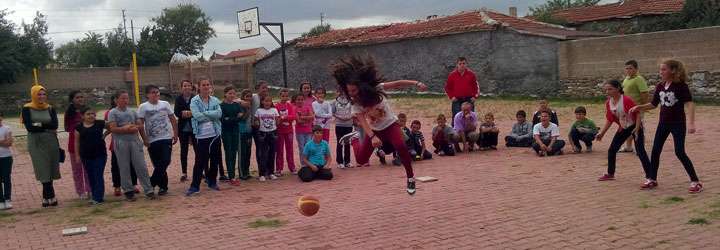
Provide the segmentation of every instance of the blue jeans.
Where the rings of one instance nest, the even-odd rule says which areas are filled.
[[[312,133],[296,133],[296,137],[298,144],[299,154],[301,161],[301,165],[302,167],[306,166],[303,160],[302,161],[304,147],[311,139],[312,141]]]
[[[96,158],[89,159],[83,158],[82,161],[84,167],[87,173],[91,191],[92,199],[97,202],[104,202],[104,171],[107,160],[107,155],[103,155]]]

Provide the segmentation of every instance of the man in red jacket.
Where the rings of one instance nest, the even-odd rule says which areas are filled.
[[[451,110],[453,118],[460,111],[462,102],[470,102],[472,105],[472,109],[474,112],[474,102],[479,96],[479,89],[475,73],[467,68],[467,59],[464,57],[458,57],[456,64],[456,69],[451,72],[445,85],[445,90],[448,97],[452,102]]]

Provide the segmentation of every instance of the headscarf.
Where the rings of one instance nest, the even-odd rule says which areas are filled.
[[[42,110],[47,109],[51,106],[46,102],[42,102],[38,101],[38,95],[41,90],[46,92],[47,95],[47,93],[46,89],[42,86],[38,84],[39,85],[34,85],[31,89],[31,102],[24,105],[24,107],[33,108],[31,109]]]

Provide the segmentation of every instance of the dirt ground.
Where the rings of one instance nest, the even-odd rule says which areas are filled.
[[[221,191],[210,191],[203,185],[199,195],[191,197],[182,195],[190,183],[180,183],[179,148],[175,146],[172,165],[169,169],[171,194],[153,202],[142,198],[132,204],[112,196],[108,164],[106,168],[106,205],[91,206],[76,198],[69,163],[60,167],[63,177],[56,185],[60,207],[40,209],[41,187],[35,180],[28,156],[20,139],[16,145],[13,170],[13,209],[0,213],[0,249],[185,249],[208,248],[253,249],[598,249],[716,249],[720,242],[720,155],[716,143],[720,137],[720,129],[717,125],[720,108],[715,106],[700,106],[697,110],[696,134],[688,136],[686,147],[705,186],[705,192],[692,195],[687,192],[689,179],[673,152],[672,142],[666,143],[662,154],[658,188],[651,191],[639,190],[644,175],[635,154],[618,154],[617,180],[608,183],[595,180],[606,171],[607,151],[615,126],[610,131],[603,142],[597,142],[592,153],[539,158],[529,149],[500,147],[497,151],[474,152],[413,163],[417,176],[434,176],[439,181],[419,184],[416,196],[408,196],[404,190],[404,170],[400,167],[380,166],[374,157],[370,168],[334,169],[335,180],[301,183],[295,176],[285,175],[278,180],[262,183],[252,180],[235,187],[221,183]],[[409,120],[420,119],[427,139],[437,113],[449,114],[449,102],[443,98],[394,98],[394,109],[408,114]],[[482,100],[477,103],[480,113],[494,112],[502,137],[510,130],[517,109],[534,110],[536,105],[533,101]],[[561,131],[564,140],[574,117],[575,102],[554,102],[550,104],[559,114]],[[299,195],[313,195],[321,200],[321,211],[313,217],[304,217],[297,212],[296,202]],[[657,121],[657,110],[646,115],[646,149],[650,150]],[[604,106],[598,103],[587,105],[589,115],[600,127],[604,122]],[[62,228],[88,226],[88,234],[62,237]],[[5,122],[13,126],[13,119]]]

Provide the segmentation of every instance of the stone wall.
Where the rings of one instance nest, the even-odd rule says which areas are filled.
[[[557,54],[557,40],[543,37],[524,35],[506,30],[489,32],[475,32],[423,39],[403,41],[365,46],[316,49],[304,49],[288,46],[286,50],[288,73],[288,87],[296,88],[300,81],[307,79],[315,85],[322,85],[331,89],[335,89],[335,81],[331,77],[328,66],[336,59],[349,55],[372,55],[379,66],[380,71],[388,80],[407,79],[415,79],[427,83],[432,91],[442,92],[448,75],[454,68],[457,56],[467,57],[471,69],[476,72],[482,93],[528,95],[553,92],[560,88],[558,81]],[[257,80],[266,80],[276,86],[282,86],[282,72],[281,55],[276,51],[255,64],[255,76]]]
[[[720,100],[720,27],[703,28],[628,35],[560,42],[558,53],[558,61],[561,90],[559,96],[589,97],[602,95],[601,85],[603,81],[610,79],[623,79],[624,62],[633,59],[638,61],[640,74],[648,78],[651,85],[658,82],[659,63],[668,59],[675,59],[683,62],[689,74],[690,85],[694,95],[699,99],[714,101]]]

